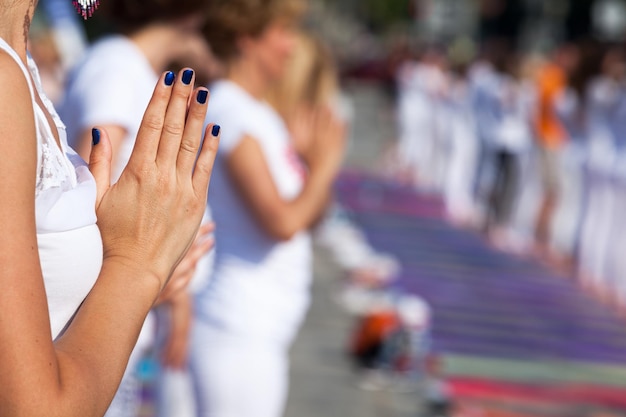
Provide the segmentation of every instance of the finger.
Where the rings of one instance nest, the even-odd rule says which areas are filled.
[[[207,237],[195,243],[186,256],[189,258],[190,262],[193,262],[193,269],[195,269],[199,260],[214,247],[215,241],[213,237]]]
[[[133,151],[129,160],[128,165],[142,165],[146,163],[155,161],[164,124],[165,116],[173,89],[172,87],[176,78],[173,72],[169,71],[161,76],[156,86],[151,99],[144,114],[137,136]]]
[[[199,155],[196,162],[193,177],[193,187],[197,194],[206,201],[211,174],[218,148],[221,129],[219,125],[213,124],[209,124],[205,130],[205,139],[202,143]]]
[[[215,222],[211,221],[208,221],[200,226],[198,233],[198,236],[205,236],[210,234],[214,232],[215,230]]]
[[[197,159],[202,137],[202,133],[206,115],[209,93],[206,88],[198,88],[193,96],[190,103],[183,135],[181,140],[178,154],[177,167],[179,174],[184,175],[191,175],[193,170],[194,164]]]
[[[164,290],[166,293],[163,297],[164,300],[172,300],[172,298],[180,294],[180,292],[187,288],[188,285],[193,277],[194,268],[188,272],[177,277],[177,279],[170,281]]]
[[[194,76],[193,70],[186,68],[179,72],[177,79],[174,84],[164,120],[163,127],[156,157],[157,163],[161,166],[173,166],[176,162],[177,156],[185,128],[188,106],[188,100],[193,88]]]
[[[89,159],[89,168],[95,180],[97,190],[96,207],[98,207],[101,201],[103,196],[110,187],[111,179],[111,169],[112,151],[110,142],[106,130],[97,128],[92,128],[92,146]]]

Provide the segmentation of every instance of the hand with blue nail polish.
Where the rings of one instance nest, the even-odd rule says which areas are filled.
[[[129,160],[139,131],[144,112],[149,103],[157,80],[174,94],[193,92],[189,96],[194,106],[207,107],[209,96],[207,89],[192,90],[198,74],[206,78],[205,63],[211,59],[206,42],[189,25],[188,19],[179,17],[180,6],[177,0],[164,0],[159,7],[171,7],[177,9],[171,20],[159,18],[159,25],[154,25],[148,17],[132,34],[123,33],[119,36],[107,37],[92,44],[66,86],[66,92],[60,112],[66,124],[69,143],[87,161],[93,146],[104,152],[110,142],[111,166],[111,183],[117,182]],[[208,256],[213,246],[212,236],[201,227],[191,247],[172,273],[167,285],[163,289],[154,305],[168,303],[170,307],[162,310],[175,315],[175,310],[179,303],[170,304],[171,300],[178,300],[187,290],[187,285],[195,267],[202,258]],[[173,72],[163,65],[170,62],[203,62],[199,69],[187,68],[183,71]],[[125,395],[116,395],[112,404],[112,409],[123,409]],[[95,124],[106,138],[99,142],[94,140],[92,129]],[[154,323],[150,313],[145,321],[144,328],[151,328]],[[135,348],[137,352],[143,350],[149,338],[142,337],[142,343]],[[151,43],[158,44],[160,48],[146,50],[143,46]],[[160,41],[163,32],[173,41],[164,43]],[[125,374],[122,386],[128,387],[127,378],[132,378],[132,374]],[[195,7],[204,8],[203,0],[194,0]],[[116,21],[125,19],[123,12],[113,17]],[[192,21],[199,26],[200,20],[195,16]],[[186,9],[183,14],[193,14],[191,9]],[[132,368],[137,365],[131,362],[127,368]],[[131,360],[141,355],[131,355]],[[109,0],[121,3],[125,0]],[[103,216],[99,213],[101,224]],[[137,39],[142,40],[138,46]],[[154,65],[146,65],[147,61]],[[147,16],[155,11],[149,11]]]
[[[57,111],[41,89],[35,88],[42,80],[27,50],[29,28],[37,2],[28,0],[0,0],[0,145],[1,164],[0,249],[4,261],[0,273],[0,387],[0,417],[28,416],[101,417],[108,411],[127,369],[134,369],[132,353],[144,323],[160,294],[167,297],[188,282],[186,278],[198,259],[211,245],[207,227],[199,228],[206,201],[208,184],[218,139],[201,140],[208,99],[207,89],[193,89],[197,74],[191,70],[175,74],[158,67],[169,62],[189,62],[184,55],[195,37],[204,44],[200,34],[206,1],[198,0],[182,9],[178,0],[159,1],[158,7],[144,8],[143,28],[134,26],[132,34],[107,38],[84,55],[92,64],[75,72],[78,88],[67,92],[63,104],[74,100],[75,106],[61,116],[67,131],[56,116]],[[74,146],[82,138],[89,167],[74,153]],[[122,19],[125,12],[116,8],[114,19]],[[168,279],[177,285],[162,291]],[[125,0],[109,0],[127,8]],[[173,268],[180,266],[180,280]]]
[[[105,260],[135,264],[143,271],[142,275],[152,276],[161,290],[191,245],[199,226],[205,208],[209,180],[217,148],[218,139],[207,130],[207,136],[210,140],[201,141],[208,100],[208,92],[205,88],[192,89],[193,71],[185,69],[178,74],[172,84],[168,86],[169,74],[164,74],[159,81],[146,111],[128,164],[115,184],[110,185],[110,145],[105,128],[100,130],[100,143],[92,147],[90,167],[98,185],[97,213],[103,239]]]

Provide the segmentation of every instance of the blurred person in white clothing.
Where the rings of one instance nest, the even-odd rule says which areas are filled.
[[[430,48],[416,60],[408,60],[399,67],[396,77],[398,86],[397,121],[399,140],[396,151],[401,171],[412,185],[428,190],[435,191],[441,185],[440,176],[436,174],[443,165],[441,161],[439,135],[438,129],[440,128],[438,116],[440,101],[446,89],[445,62],[442,54],[434,48]]]
[[[350,115],[346,112],[339,86],[338,72],[329,51],[322,41],[312,34],[303,32],[298,37],[298,44],[282,79],[275,84],[268,95],[268,101],[284,119],[289,129],[295,150],[300,155],[305,155],[314,138],[313,131],[315,112],[310,110],[330,106],[347,127],[350,122]],[[349,212],[334,200],[313,230],[313,237],[317,243],[328,249],[334,260],[348,274],[347,287],[372,288],[387,285],[399,271],[399,262],[391,255],[379,252],[370,245],[364,233],[349,217]]]
[[[261,2],[252,0],[209,1],[206,10],[207,21],[203,32],[215,55],[224,64],[224,77],[211,84],[212,110],[207,119],[218,121],[223,126],[222,141],[211,189],[216,192],[209,201],[216,226],[216,248],[214,270],[207,285],[195,296],[196,319],[192,331],[191,368],[194,379],[199,415],[205,417],[279,417],[283,412],[288,390],[288,351],[308,308],[312,273],[312,254],[310,229],[324,213],[332,193],[332,184],[342,161],[345,136],[344,127],[329,108],[318,109],[314,118],[312,143],[301,159],[294,149],[289,130],[280,115],[265,99],[269,90],[283,75],[296,44],[296,29],[305,4],[298,0],[276,0]]]
[[[621,199],[621,176],[620,163],[624,155],[620,151],[622,133],[616,126],[624,123],[624,113],[620,110],[623,97],[624,67],[624,57],[617,49],[608,49],[605,53],[600,74],[591,82],[588,94],[589,153],[586,172],[587,178],[588,195],[584,221],[581,234],[580,260],[579,271],[583,284],[604,298],[612,298],[616,293],[610,280],[615,276],[615,270],[619,269],[612,260],[614,256],[618,259],[623,258],[614,245],[621,240],[619,233],[622,223],[618,210]]]
[[[447,98],[449,109],[449,130],[450,152],[445,181],[444,194],[448,216],[453,223],[467,227],[475,227],[480,221],[474,188],[478,169],[479,146],[480,146],[472,102],[471,87],[468,78],[469,60],[462,58],[457,58],[453,63],[451,72]]]

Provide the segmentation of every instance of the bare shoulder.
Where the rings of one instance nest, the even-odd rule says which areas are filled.
[[[25,75],[16,61],[4,51],[0,50],[0,84],[3,88],[0,88],[0,132],[5,132],[7,128],[14,129],[19,125],[31,125],[34,130],[34,121],[31,94]]]
[[[24,73],[16,61],[4,51],[0,50],[0,103],[0,174],[3,176],[23,170],[32,172],[34,177],[36,159],[36,132],[33,107],[31,95],[27,80]]]
[[[0,91],[0,95],[5,97],[11,91],[15,92],[17,88],[27,95],[25,98],[29,99],[30,92],[25,75],[17,62],[4,50],[0,50],[0,81],[3,87]],[[13,97],[17,99],[18,97]]]
[[[34,121],[32,100],[28,82],[23,71],[15,60],[4,51],[0,50],[0,84],[3,88],[0,88],[0,141],[11,134],[11,132],[23,134],[25,129],[34,131]]]

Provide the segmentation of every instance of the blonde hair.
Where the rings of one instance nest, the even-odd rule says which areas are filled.
[[[237,44],[240,38],[247,36],[256,37],[262,34],[270,24],[278,20],[283,20],[296,22],[305,13],[305,0],[210,0],[206,7],[206,21],[203,31],[204,36],[211,47],[215,56],[222,61],[228,61],[239,53]]]
[[[267,97],[268,102],[275,108],[282,117],[288,120],[294,111],[303,105],[313,108],[330,104],[337,94],[338,88],[338,76],[336,67],[329,50],[321,40],[308,33],[300,33],[297,38],[297,44],[283,76],[272,88]]]

